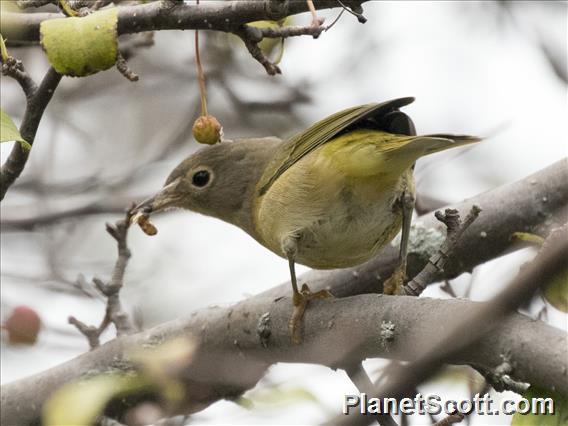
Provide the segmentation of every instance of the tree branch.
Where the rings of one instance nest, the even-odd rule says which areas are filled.
[[[185,412],[195,412],[222,398],[233,399],[254,386],[271,364],[278,362],[315,363],[336,368],[365,358],[380,357],[412,361],[416,355],[416,348],[427,345],[437,331],[431,325],[455,324],[456,319],[476,313],[481,304],[462,300],[443,300],[402,296],[362,295],[314,303],[306,313],[305,334],[302,345],[291,345],[287,325],[291,310],[290,297],[275,301],[271,298],[256,296],[229,308],[208,308],[140,333],[122,337],[47,371],[2,386],[1,424],[29,423],[40,414],[42,405],[59,386],[86,375],[134,368],[127,355],[135,345],[151,347],[169,338],[192,335],[197,339],[199,349],[190,367],[180,377],[186,389]],[[508,351],[515,366],[514,378],[548,389],[555,387],[557,391],[568,393],[568,382],[562,372],[567,366],[564,349],[568,343],[565,332],[519,314],[514,314],[498,323],[492,333],[485,335],[474,348],[455,355],[448,362],[456,364],[476,364],[491,370],[502,363],[501,354]],[[258,331],[259,319],[268,312],[270,317],[270,336],[264,348]],[[385,321],[395,325],[393,339],[384,339],[380,326]]]
[[[24,117],[19,130],[22,137],[32,146],[43,114],[57,87],[63,75],[58,73],[52,68],[50,68],[39,87],[27,101]],[[15,143],[9,156],[0,169],[0,199],[2,201],[8,189],[22,172],[28,159],[30,151],[23,148],[21,144]]]
[[[119,7],[118,22],[118,35],[160,30],[182,30],[193,29],[214,30],[228,32],[234,32],[247,23],[260,20],[281,20],[288,16],[310,11],[305,0],[235,0],[223,2],[204,2],[198,5],[178,3],[174,5],[159,1],[146,4]],[[39,26],[42,21],[64,17],[61,13],[37,13],[27,14],[2,12],[2,32],[4,37],[14,42],[28,41],[39,42]],[[325,9],[341,7],[340,3],[336,0],[318,0],[315,4],[315,9]],[[361,4],[368,0],[343,0],[343,5],[359,11]]]
[[[119,295],[120,291],[123,286],[125,270],[131,255],[131,253],[127,245],[127,238],[132,214],[131,209],[126,213],[125,218],[116,222],[114,225],[106,223],[106,231],[117,241],[118,255],[110,281],[106,283],[97,278],[93,278],[93,283],[97,288],[107,299],[107,303],[104,317],[99,326],[97,327],[87,325],[72,316],[68,317],[68,322],[76,327],[87,339],[92,350],[100,345],[99,339],[101,335],[112,322],[115,325],[117,336],[133,333],[134,329],[129,317],[123,310]]]

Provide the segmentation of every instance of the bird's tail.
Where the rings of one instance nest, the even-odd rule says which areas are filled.
[[[465,135],[439,134],[431,134],[420,136],[398,136],[381,144],[381,150],[384,157],[380,160],[385,163],[377,170],[387,170],[398,171],[403,170],[409,167],[417,160],[421,157],[448,149],[478,142],[482,139],[477,137]]]
[[[416,137],[407,144],[409,149],[415,149],[419,151],[423,151],[422,155],[426,155],[452,148],[475,143],[481,141],[481,138],[473,136],[465,135],[441,134],[430,134]]]

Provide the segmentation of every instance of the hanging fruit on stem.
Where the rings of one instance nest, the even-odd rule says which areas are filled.
[[[213,116],[208,114],[207,110],[205,78],[201,62],[199,47],[199,34],[197,30],[195,32],[195,53],[198,79],[200,88],[201,110],[201,116],[196,119],[192,128],[192,132],[195,140],[199,143],[211,145],[221,142],[223,134],[222,131],[222,127],[218,120]]]

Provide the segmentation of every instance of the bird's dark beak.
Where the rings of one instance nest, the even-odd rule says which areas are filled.
[[[155,195],[145,200],[136,206],[133,211],[136,212],[141,212],[145,214],[150,214],[158,212],[170,207],[174,207],[179,206],[181,199],[180,195],[176,189],[180,180],[176,178],[176,180],[165,186]]]

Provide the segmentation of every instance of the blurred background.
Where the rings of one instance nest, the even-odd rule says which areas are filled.
[[[286,39],[281,76],[271,77],[252,59],[240,41],[225,34],[202,33],[202,55],[207,81],[209,111],[221,121],[227,138],[273,135],[286,137],[325,116],[348,106],[415,95],[417,102],[404,109],[414,119],[419,133],[449,132],[479,135],[488,139],[472,148],[442,153],[420,160],[416,171],[418,194],[452,203],[521,178],[555,162],[568,154],[567,101],[567,3],[554,1],[490,2],[370,2],[363,5],[368,22],[363,26],[347,13],[322,37]],[[191,127],[199,109],[199,95],[194,63],[193,32],[156,32],[151,46],[147,34],[122,39],[131,68],[140,75],[140,82],[132,83],[113,70],[82,79],[65,78],[47,109],[26,169],[1,203],[1,241],[2,319],[17,305],[28,305],[40,315],[43,327],[35,346],[15,346],[2,340],[1,382],[11,381],[63,362],[88,350],[87,340],[66,322],[70,314],[91,325],[101,321],[105,303],[89,283],[93,276],[108,278],[116,257],[114,241],[104,232],[104,224],[119,219],[126,206],[155,192],[178,162],[200,147],[191,138]],[[206,306],[231,304],[289,279],[287,264],[235,227],[205,216],[177,211],[153,218],[160,232],[152,239],[133,227],[128,240],[133,254],[121,298],[142,327],[149,327]],[[245,395],[253,404],[253,408],[221,401],[189,419],[187,423],[292,424],[321,422],[341,409],[344,394],[356,391],[344,373],[314,365],[275,365],[257,387]],[[495,260],[451,282],[456,295],[482,301],[494,295],[533,253],[529,249]],[[466,398],[480,380],[466,368],[449,370],[419,389],[455,399]],[[1,77],[2,108],[19,124],[24,111],[24,97],[14,80]],[[38,81],[49,65],[39,47],[11,49]],[[556,326],[566,328],[566,315],[539,300],[525,310]],[[472,424],[509,424],[510,418],[471,417]],[[367,361],[367,370],[377,377],[384,361]],[[450,297],[437,285],[426,291],[426,297]],[[309,14],[293,17],[295,25],[309,25]],[[331,24],[338,10],[318,12]],[[412,417],[411,424],[429,424],[429,417]],[[2,163],[12,147],[7,143],[1,145]],[[495,397],[517,397],[508,392]]]

